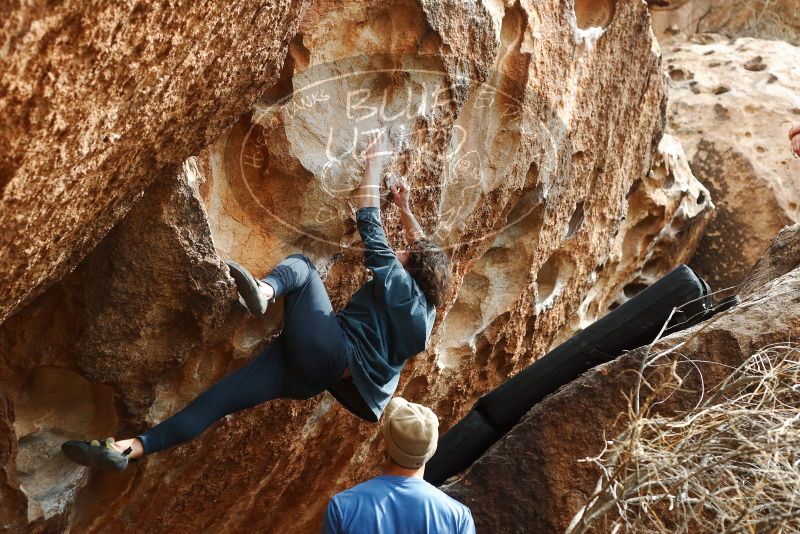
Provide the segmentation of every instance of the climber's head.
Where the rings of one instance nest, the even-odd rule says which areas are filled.
[[[414,242],[407,250],[396,253],[399,260],[419,286],[426,298],[429,305],[437,307],[442,303],[450,287],[450,263],[447,255],[442,249],[426,238],[422,238]]]

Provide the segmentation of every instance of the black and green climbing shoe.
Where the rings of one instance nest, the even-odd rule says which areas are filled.
[[[244,300],[249,311],[254,315],[259,316],[264,314],[267,308],[268,302],[275,302],[274,298],[269,300],[261,292],[260,287],[263,283],[257,280],[251,275],[249,271],[234,261],[226,260],[225,262],[229,268],[231,277],[233,278],[237,286],[238,291]]]
[[[113,448],[114,439],[111,436],[102,441],[96,440],[88,441],[72,440],[62,443],[61,449],[67,458],[81,465],[114,471],[122,471],[128,466],[129,460],[136,461],[129,458],[133,448],[129,447],[122,453]]]

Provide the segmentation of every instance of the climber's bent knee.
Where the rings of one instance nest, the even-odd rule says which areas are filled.
[[[268,284],[273,288],[275,297],[282,295],[305,286],[312,276],[318,276],[314,264],[307,256],[298,253],[290,255],[280,262],[262,281]]]

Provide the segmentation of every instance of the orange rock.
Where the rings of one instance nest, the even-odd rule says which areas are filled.
[[[54,443],[90,431],[126,438],[164,419],[257,351],[281,325],[279,304],[263,320],[246,317],[219,257],[233,257],[261,276],[286,253],[302,251],[317,263],[336,307],[341,307],[366,276],[347,196],[363,167],[359,141],[373,128],[383,127],[398,155],[386,176],[406,175],[413,184],[412,203],[425,230],[450,250],[456,283],[447,305],[441,308],[429,349],[406,365],[397,394],[433,407],[445,429],[467,411],[477,397],[541,355],[560,333],[600,316],[614,301],[665,272],[692,252],[713,203],[689,172],[677,142],[662,138],[665,85],[658,46],[648,29],[649,14],[641,1],[580,2],[577,19],[569,2],[551,0],[506,8],[500,3],[327,1],[309,5],[294,35],[295,5],[235,19],[183,15],[186,27],[196,27],[209,56],[187,76],[174,75],[169,55],[134,80],[155,91],[117,119],[130,128],[118,141],[127,148],[104,159],[120,180],[88,201],[81,194],[115,174],[75,170],[62,196],[16,176],[6,189],[38,200],[41,212],[24,203],[3,212],[3,236],[15,235],[3,289],[7,314],[44,281],[62,279],[0,325],[0,431],[0,503],[0,523],[22,531],[34,528],[86,530],[317,532],[328,496],[375,473],[383,455],[377,428],[355,419],[326,395],[307,402],[278,401],[228,416],[194,441],[153,456],[116,477],[63,465]],[[399,218],[386,199],[383,212],[387,233],[394,246],[403,246]],[[88,84],[74,105],[96,110],[105,87]],[[41,395],[42,372],[79,391]],[[69,129],[94,147],[95,123],[82,124],[68,115]],[[158,92],[169,79],[201,80],[179,95]],[[47,246],[42,237],[53,235],[45,213],[65,229],[62,246]],[[75,424],[71,413],[101,414],[111,403],[113,413],[95,424]],[[61,277],[116,220],[120,220],[71,274]],[[132,21],[140,35],[162,35],[152,26]],[[155,180],[194,152],[177,175]],[[279,65],[284,49],[288,56],[276,81],[266,71]],[[153,183],[123,219],[136,194],[152,179]],[[81,145],[65,144],[66,155],[74,159]],[[224,39],[202,24],[225,26]],[[257,86],[263,96],[246,114]],[[43,159],[26,164],[50,172]],[[85,166],[100,166],[90,151]],[[263,20],[276,12],[284,21]]]

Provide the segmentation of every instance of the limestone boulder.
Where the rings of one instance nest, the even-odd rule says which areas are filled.
[[[406,365],[397,394],[433,407],[445,429],[462,417],[478,397],[544,353],[551,344],[691,255],[714,204],[708,192],[693,178],[678,143],[663,136],[666,83],[645,5],[637,0],[565,3],[559,0],[519,4],[410,1],[391,2],[316,2],[304,12],[275,83],[264,83],[260,99],[244,113],[225,108],[231,124],[174,175],[156,176],[140,200],[74,271],[17,312],[0,327],[0,425],[8,439],[0,442],[0,524],[12,531],[126,531],[317,532],[327,500],[334,493],[377,473],[383,457],[378,427],[355,419],[326,394],[307,402],[276,401],[230,415],[190,442],[144,459],[121,474],[89,473],[66,462],[56,447],[66,436],[129,437],[169,417],[211,384],[255,355],[281,329],[280,304],[259,320],[246,315],[221,260],[233,257],[261,276],[287,253],[303,252],[316,263],[337,309],[367,277],[348,194],[363,170],[365,141],[377,131],[386,136],[395,155],[386,171],[384,187],[401,174],[412,182],[412,204],[425,230],[445,247],[453,260],[454,288],[438,317],[429,348]],[[404,246],[397,212],[385,197],[381,205],[388,237],[393,246]],[[179,119],[203,129],[202,118],[185,110]],[[86,234],[104,222],[85,213]]]
[[[175,176],[182,161],[213,141],[277,79],[286,53],[306,4],[304,0],[249,1],[215,6],[189,1],[168,4],[104,1],[99,3],[69,2],[56,5],[40,1],[8,4],[0,10],[0,114],[3,118],[0,142],[0,322],[75,267],[124,215],[153,179]]]
[[[733,40],[713,35],[699,35],[684,42],[675,42],[664,46],[665,67],[671,80],[671,94],[668,107],[668,130],[681,141],[694,174],[709,190],[716,206],[715,213],[690,264],[717,289],[740,283],[748,270],[763,254],[771,238],[784,226],[800,219],[800,160],[793,158],[789,147],[787,134],[791,123],[800,121],[800,48],[782,42],[742,38]]]
[[[517,426],[463,474],[450,480],[443,488],[447,493],[471,507],[478,531],[493,532],[563,532],[574,516],[593,495],[600,471],[589,459],[598,456],[604,448],[604,440],[618,435],[624,425],[628,399],[632,392],[641,363],[648,351],[644,348],[629,352],[615,360],[591,370],[537,404]],[[782,232],[748,280],[742,303],[693,328],[665,338],[652,348],[652,353],[678,347],[672,357],[679,360],[677,371],[684,379],[679,393],[670,397],[658,411],[665,415],[684,412],[694,407],[703,391],[707,392],[727,376],[732,366],[737,366],[754,352],[769,344],[794,340],[800,330],[800,272],[796,255],[789,254],[800,244],[800,228],[796,225]],[[658,372],[647,374],[650,384],[658,384]],[[597,533],[606,531],[597,523]],[[695,368],[688,360],[698,363]]]

